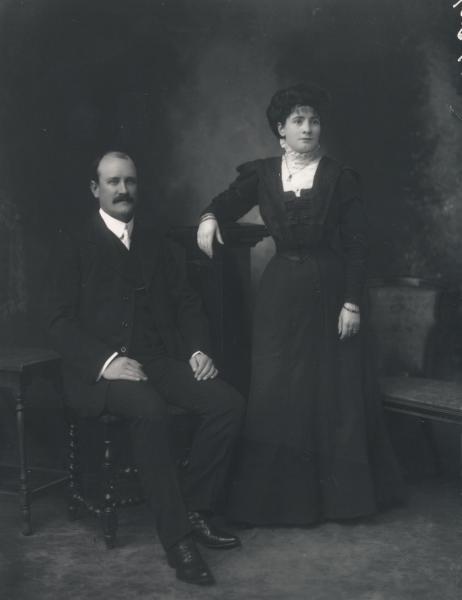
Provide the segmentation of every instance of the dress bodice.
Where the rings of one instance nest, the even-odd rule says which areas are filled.
[[[320,161],[310,189],[302,189],[298,198],[293,191],[284,191],[283,187],[280,156],[246,163],[238,168],[239,175],[224,192],[216,196],[204,212],[211,212],[222,222],[231,221],[241,217],[257,204],[260,209],[260,213],[269,233],[274,239],[279,252],[293,253],[301,257],[308,256],[320,258],[326,254],[340,256],[345,264],[346,294],[348,301],[357,302],[362,290],[365,272],[365,259],[367,250],[366,225],[357,174],[329,157],[323,156]]]
[[[285,217],[287,225],[287,234],[284,240],[278,240],[286,248],[299,249],[312,247],[321,243],[323,236],[323,223],[321,207],[322,199],[318,198],[315,191],[312,187],[311,189],[302,189],[298,198],[293,192],[283,192],[283,204],[285,211]]]
[[[293,191],[284,191],[283,181],[281,175],[281,171],[274,171],[265,177],[266,173],[262,177],[261,190],[258,195],[260,211],[265,224],[275,241],[278,250],[286,252],[301,252],[305,254],[315,251],[315,247],[326,247],[326,232],[329,228],[329,222],[328,215],[333,193],[332,186],[332,178],[327,178],[323,175],[325,164],[322,158],[313,178],[311,187],[300,190],[299,196]],[[268,181],[272,184],[270,188]]]

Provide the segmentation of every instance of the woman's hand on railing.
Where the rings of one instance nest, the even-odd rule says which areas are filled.
[[[206,215],[199,225],[197,233],[197,242],[199,247],[209,258],[213,258],[213,244],[215,237],[220,244],[224,244],[219,226],[216,218],[212,215]]]

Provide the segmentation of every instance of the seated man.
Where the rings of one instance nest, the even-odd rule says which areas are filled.
[[[56,348],[63,357],[66,391],[70,406],[82,416],[97,416],[104,412],[129,419],[134,456],[162,545],[166,551],[169,565],[175,569],[178,579],[197,584],[212,584],[214,578],[195,545],[195,540],[211,548],[230,548],[240,544],[236,536],[216,529],[208,518],[222,487],[243,414],[244,400],[233,388],[217,378],[217,371],[209,354],[208,328],[198,297],[187,284],[183,265],[173,249],[154,232],[143,229],[134,216],[137,199],[136,165],[129,156],[120,152],[108,152],[98,159],[90,188],[99,205],[99,210],[81,232],[68,236],[61,233],[51,287],[49,329]],[[200,416],[201,422],[194,439],[181,490],[169,447],[167,416],[167,404],[178,405]]]

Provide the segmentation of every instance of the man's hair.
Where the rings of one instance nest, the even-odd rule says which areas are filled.
[[[124,152],[119,150],[111,150],[103,152],[97,155],[93,161],[91,167],[90,176],[90,180],[97,182],[99,181],[99,176],[98,169],[101,162],[105,157],[111,155],[117,158],[128,160],[130,160],[135,164],[131,156]]]

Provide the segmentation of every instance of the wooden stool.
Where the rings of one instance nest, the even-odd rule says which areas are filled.
[[[118,511],[119,507],[133,506],[141,503],[144,499],[141,493],[133,496],[120,497],[119,488],[119,478],[138,474],[137,468],[132,466],[121,467],[115,465],[114,454],[114,435],[116,428],[125,425],[124,419],[110,415],[104,415],[95,420],[102,426],[104,447],[101,465],[100,500],[95,502],[84,491],[81,466],[79,439],[79,426],[76,418],[69,421],[69,442],[68,465],[69,472],[68,491],[68,513],[71,520],[78,518],[81,507],[100,520],[107,548],[114,548],[118,524]]]
[[[55,353],[46,349],[36,348],[0,348],[0,388],[4,388],[14,395],[15,402],[16,422],[18,439],[19,457],[19,475],[18,490],[14,492],[4,489],[0,489],[0,493],[18,493],[22,521],[22,533],[29,536],[32,532],[31,521],[31,499],[32,495],[65,481],[67,477],[60,477],[49,481],[35,488],[31,488],[29,480],[29,474],[31,470],[28,465],[24,421],[24,415],[27,408],[27,397],[26,393],[31,383],[38,377],[43,377],[51,380],[55,386],[60,387],[60,357]]]
[[[119,508],[134,506],[144,502],[144,497],[140,487],[136,494],[126,496],[122,495],[120,489],[120,479],[136,479],[139,470],[131,465],[121,465],[116,455],[119,450],[115,439],[116,430],[126,426],[126,419],[107,414],[94,419],[78,419],[73,416],[69,416],[68,489],[68,514],[70,519],[74,520],[80,516],[81,509],[97,517],[100,521],[107,549],[115,548],[118,525],[118,512]],[[99,497],[96,501],[85,492],[81,462],[81,455],[79,439],[80,424],[95,422],[102,428],[103,446],[101,461],[101,474],[99,484]],[[177,426],[181,417],[186,419],[188,431],[178,432],[183,439],[176,445],[181,447],[181,451],[177,457],[177,464],[180,468],[186,465],[190,444],[189,440],[196,423],[195,418],[181,408],[170,406],[169,411]]]

